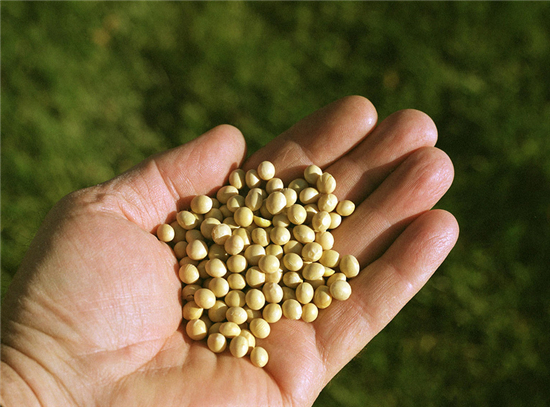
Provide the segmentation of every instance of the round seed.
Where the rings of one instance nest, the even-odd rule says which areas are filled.
[[[178,259],[182,259],[182,258],[187,256],[186,249],[186,248],[188,244],[186,241],[179,241],[179,242],[175,244],[173,249],[175,254]]]
[[[197,290],[201,289],[201,286],[197,284],[188,284],[184,286],[182,290],[181,297],[183,301],[190,301],[194,300],[194,295]]]
[[[205,322],[200,319],[194,319],[187,322],[186,327],[186,332],[189,337],[190,338],[197,341],[201,340],[205,338],[207,334],[207,328]]]
[[[265,255],[265,248],[261,246],[256,244],[252,244],[245,249],[244,255],[249,265],[253,266],[257,266],[261,257]]]
[[[321,258],[323,251],[322,247],[319,243],[313,242],[305,244],[302,250],[302,256],[305,262],[306,261],[313,262],[317,261]]]
[[[231,290],[225,297],[225,303],[230,307],[243,307],[246,303],[245,297],[245,293],[239,290]]]
[[[284,254],[293,253],[300,255],[304,245],[296,240],[291,240],[286,244],[284,246]]]
[[[312,322],[317,318],[318,314],[318,310],[317,306],[313,303],[309,302],[311,303],[305,304],[302,308],[302,319],[306,322]]]
[[[289,188],[283,188],[282,191],[285,196],[286,200],[286,207],[288,208],[296,203],[298,196],[296,190]]]
[[[260,178],[265,181],[269,180],[273,178],[275,174],[275,167],[271,162],[267,161],[263,161],[258,165],[257,169],[257,173]]]
[[[208,287],[215,295],[218,298],[224,297],[229,291],[229,285],[227,281],[223,278],[214,277],[216,278],[212,278],[212,279],[208,285]]]
[[[231,275],[227,276],[227,281],[231,290],[241,290],[245,288],[246,286],[246,282],[244,277],[240,274],[229,274]]]
[[[232,231],[228,224],[217,224],[212,228],[211,232],[211,236],[215,243],[219,245],[224,245],[227,239],[232,236]]]
[[[192,264],[185,264],[180,267],[179,272],[179,276],[181,281],[186,284],[193,284],[197,282],[199,280],[200,276],[199,272],[197,268],[197,267]]]
[[[283,297],[281,301],[283,302],[289,299],[294,299],[296,300],[295,290],[289,287],[285,286],[282,287],[283,293]]]
[[[264,293],[265,300],[269,303],[278,303],[282,301],[283,295],[283,289],[278,283],[268,282],[263,285],[262,290],[263,295]]]
[[[235,195],[231,197],[228,200],[226,205],[229,211],[233,212],[233,213],[240,208],[245,206],[245,197],[244,197],[240,195]]]
[[[281,191],[276,191],[271,193],[268,197],[266,201],[266,207],[271,214],[274,215],[279,214],[286,206],[286,197]]]
[[[307,213],[305,209],[302,205],[298,204],[293,204],[293,205],[289,207],[286,214],[289,221],[296,225],[300,225],[304,223],[307,217]]]
[[[222,277],[226,275],[227,271],[225,264],[220,259],[214,258],[215,259],[208,260],[205,265],[205,269],[209,276],[214,277]]]
[[[233,186],[229,185],[225,186],[224,186],[219,189],[216,195],[217,200],[223,205],[226,204],[230,197],[231,197],[238,194],[239,193],[237,188]]]
[[[336,188],[336,182],[334,178],[331,174],[325,172],[318,178],[316,183],[317,189],[320,193],[327,194],[333,193]]]
[[[249,348],[249,344],[248,339],[242,336],[237,336],[232,339],[229,346],[231,354],[235,357],[240,358],[244,357],[247,353]]]
[[[261,310],[254,310],[247,306],[244,307],[244,308],[247,313],[247,323],[250,323],[253,319],[262,317],[262,313]]]
[[[291,235],[290,236],[290,232],[287,228],[281,227],[275,227],[271,230],[270,235],[271,241],[275,244],[279,245],[283,245],[287,243],[290,239]]]
[[[272,255],[268,255],[266,254],[265,256],[261,257],[258,263],[258,265],[261,271],[265,273],[273,273],[279,270],[280,265],[280,261],[279,260],[276,256]]]
[[[280,213],[280,214],[274,216],[272,220],[272,223],[274,227],[283,227],[287,228],[290,226],[290,222],[288,218],[284,213]]]
[[[239,325],[247,321],[247,314],[245,310],[241,307],[239,306],[235,306],[237,307],[231,307],[227,310],[226,315],[226,319],[230,322],[232,322],[238,325]]]
[[[204,241],[196,239],[189,243],[186,250],[188,257],[194,260],[201,260],[207,257],[208,253],[208,246]]]
[[[269,336],[271,330],[270,326],[268,322],[262,318],[254,318],[254,319],[250,321],[249,328],[251,332],[256,338],[263,339]]]
[[[194,300],[197,305],[202,308],[207,310],[213,307],[216,301],[216,297],[214,293],[210,290],[205,288],[201,288],[196,291],[194,295]]]
[[[342,222],[342,218],[339,214],[332,212],[330,214],[331,219],[331,223],[330,224],[329,229],[335,229],[340,226],[341,222]]]
[[[244,247],[244,241],[241,236],[237,235],[233,235],[227,239],[224,245],[224,247],[227,253],[231,255],[236,255],[242,252],[242,251]]]
[[[296,300],[292,299],[287,299],[289,300],[284,301],[282,307],[283,314],[287,319],[296,320],[300,319],[302,315],[302,307],[300,303]]]
[[[240,336],[247,338],[248,342],[248,349],[247,353],[250,353],[254,348],[256,343],[256,339],[254,335],[247,329],[241,329],[241,333]]]
[[[203,311],[203,308],[199,307],[195,302],[196,301],[189,301],[183,306],[182,315],[184,319],[189,320],[199,319],[202,315]]]
[[[332,301],[332,297],[330,293],[329,289],[330,288],[325,285],[320,285],[315,291],[314,297],[313,300],[314,304],[320,309],[324,309],[328,307],[331,303]]]
[[[331,250],[334,244],[334,239],[333,235],[329,232],[317,232],[315,236],[315,242],[319,243],[322,246],[323,250]]]
[[[169,242],[173,240],[175,236],[175,232],[173,227],[168,224],[163,224],[158,227],[157,232],[157,236],[161,241],[165,242]]]
[[[178,223],[182,228],[186,230],[190,230],[195,228],[199,225],[202,220],[198,215],[193,213],[189,211],[182,211],[177,214],[176,218]]]
[[[207,344],[210,350],[215,353],[219,353],[223,352],[226,348],[227,341],[225,337],[225,336],[220,333],[211,333],[208,337]]]
[[[292,288],[296,288],[299,284],[303,282],[303,280],[302,279],[298,273],[293,271],[290,271],[283,274],[283,283],[284,283],[286,287]]]
[[[232,338],[236,337],[240,334],[241,330],[241,328],[236,323],[232,322],[224,322],[220,325],[219,330],[219,332],[227,338]]]
[[[245,278],[247,283],[249,287],[255,288],[259,288],[260,287],[264,284],[265,280],[265,273],[260,270],[257,266],[252,266],[254,267],[251,267],[247,270]]]
[[[281,306],[277,303],[270,303],[263,308],[262,315],[263,319],[264,319],[269,323],[274,323],[280,320],[282,316],[282,310]]]
[[[319,211],[319,212],[315,214],[312,218],[312,225],[315,232],[324,232],[330,227],[332,219],[329,213],[325,211]]]
[[[282,191],[284,188],[284,184],[282,180],[278,178],[271,178],[267,183],[265,189],[268,194],[270,194],[275,191]]]
[[[254,169],[252,169],[247,171],[245,175],[245,179],[246,185],[250,188],[256,188],[260,186],[262,181],[258,174],[258,172]]]
[[[312,301],[314,294],[314,290],[311,284],[307,282],[303,282],[296,287],[296,298],[300,303],[305,304],[309,303]]]
[[[235,169],[230,173],[229,178],[229,184],[238,189],[242,189],[245,185],[245,171],[241,169]]]
[[[225,320],[225,317],[228,307],[223,301],[219,300],[217,300],[213,307],[208,310],[208,316],[211,321],[215,323],[216,322],[221,322]]]
[[[342,280],[338,280],[333,282],[330,286],[330,290],[331,296],[335,299],[342,301],[346,300],[350,297],[351,293],[351,288],[350,284],[346,281]]]
[[[174,229],[175,235],[172,241],[172,242],[176,243],[185,240],[185,236],[186,230],[181,227],[177,221],[170,222],[170,226]]]
[[[258,289],[253,288],[246,293],[246,298],[245,296],[247,306],[251,309],[254,310],[260,310],[265,304],[265,297],[263,293]]]
[[[338,203],[338,200],[335,194],[321,194],[317,202],[317,203],[319,210],[324,211],[331,213],[330,212],[334,211]]]
[[[355,277],[359,274],[360,270],[360,266],[358,261],[356,257],[350,254],[342,256],[340,261],[339,268],[342,273],[346,275],[346,277],[351,278]]]
[[[254,366],[262,368],[263,367],[268,363],[269,357],[267,351],[263,348],[258,346],[253,349],[250,355],[250,357],[251,361]]]
[[[300,192],[299,197],[300,201],[304,204],[311,204],[317,202],[318,199],[320,194],[318,190],[312,187],[308,187],[306,188]]]
[[[301,257],[297,254],[295,253],[287,253],[283,258],[283,263],[286,268],[290,271],[298,271],[302,269],[303,265],[303,261]]]
[[[265,252],[266,250],[266,255],[272,255],[276,257],[280,260],[283,258],[284,251],[282,246],[275,244],[271,244],[266,247]]]
[[[349,216],[353,213],[355,209],[355,205],[352,201],[348,200],[344,200],[339,202],[336,208],[337,213],[340,215],[344,217]]]
[[[303,277],[307,280],[317,280],[323,277],[325,272],[325,268],[322,264],[318,263],[309,263],[304,266],[302,273]]]
[[[263,218],[259,216],[254,216],[253,218],[254,222],[258,227],[262,228],[266,228],[270,226],[271,225],[271,221],[267,219]]]
[[[308,226],[304,225],[298,225],[293,228],[293,235],[295,239],[299,242],[303,244],[314,242],[315,238],[315,233],[313,229]]]
[[[192,199],[190,204],[191,210],[197,214],[205,214],[211,210],[213,205],[212,199],[209,197],[205,195],[200,195],[196,196]]]
[[[288,188],[295,190],[298,195],[301,191],[309,186],[308,182],[304,179],[303,178],[299,178],[290,182]]]
[[[226,266],[229,271],[233,273],[240,273],[245,270],[247,266],[247,262],[245,257],[242,255],[238,254],[229,257],[226,263]]]
[[[262,190],[258,188],[252,188],[248,193],[245,199],[245,205],[250,209],[253,211],[259,211],[262,206],[264,198],[262,192]]]
[[[268,234],[265,229],[261,228],[256,228],[252,231],[251,235],[252,241],[256,244],[258,244],[264,247],[265,247],[270,244],[270,239]]]
[[[322,175],[322,171],[318,166],[314,165],[309,165],[311,166],[306,167],[304,171],[304,177],[307,182],[311,185],[316,185],[318,178]]]
[[[333,283],[340,280],[345,281],[346,281],[346,276],[342,273],[336,273],[332,275],[326,280],[326,285],[330,288]]]
[[[251,209],[247,207],[242,207],[238,209],[237,209],[235,213],[234,214],[234,219],[237,224],[242,227],[247,227],[251,225],[252,224],[254,215]]]
[[[331,249],[329,250],[324,250],[321,257],[319,261],[322,265],[326,267],[333,268],[338,266],[340,261],[339,254],[337,251]]]

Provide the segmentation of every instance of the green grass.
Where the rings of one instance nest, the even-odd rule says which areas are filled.
[[[230,123],[241,129],[252,152],[307,114],[342,96],[359,93],[374,101],[381,119],[399,108],[417,108],[433,117],[440,133],[438,145],[452,157],[457,175],[453,187],[438,206],[454,212],[461,226],[460,242],[428,285],[378,337],[331,382],[318,399],[315,406],[472,406],[543,406],[548,401],[550,302],[549,298],[550,186],[550,8],[549,3],[422,3],[320,2],[316,3],[212,2],[1,2],[2,34],[2,289],[4,293],[28,245],[49,208],[66,193],[111,178],[151,154],[192,139],[217,124]]]

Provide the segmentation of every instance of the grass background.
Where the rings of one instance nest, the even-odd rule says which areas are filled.
[[[451,155],[457,173],[454,185],[438,206],[456,214],[462,229],[457,246],[433,278],[385,330],[324,389],[314,406],[544,406],[550,399],[549,381],[550,147],[550,4],[546,3],[491,3],[257,2],[1,2],[2,95],[2,290],[3,294],[47,210],[66,193],[109,179],[155,152],[187,142],[217,124],[230,123],[241,129],[252,152],[307,114],[342,96],[361,93],[378,107],[380,119],[401,108],[420,108],[434,119],[441,135],[437,145]]]

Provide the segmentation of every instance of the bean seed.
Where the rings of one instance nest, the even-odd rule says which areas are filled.
[[[190,338],[197,341],[201,340],[205,338],[207,334],[207,330],[205,322],[199,319],[194,319],[187,322],[186,327],[186,332],[189,337]]]
[[[227,342],[225,336],[220,333],[211,333],[208,337],[207,343],[210,350],[215,353],[219,353],[223,352],[226,348]]]
[[[263,367],[268,363],[269,357],[267,351],[263,348],[258,346],[253,349],[250,355],[250,358],[253,365],[257,367]]]
[[[265,319],[261,318],[254,318],[254,319],[250,321],[249,328],[251,332],[256,338],[263,339],[269,336],[271,329],[269,324]]]
[[[173,240],[175,236],[175,232],[173,227],[168,224],[163,224],[158,227],[157,232],[158,239],[164,242],[169,242]]]
[[[282,307],[283,315],[288,319],[293,320],[297,320],[301,318],[302,314],[302,307],[300,303],[296,300],[292,299],[287,299],[289,300],[284,301]]]
[[[212,208],[213,203],[211,198],[205,195],[200,195],[196,196],[192,199],[190,204],[191,210],[197,214],[205,214],[211,210]]]
[[[248,339],[242,336],[237,336],[232,339],[229,346],[231,354],[235,357],[240,358],[244,357],[247,354],[249,347]]]
[[[346,300],[350,297],[351,293],[351,286],[347,281],[343,280],[338,280],[333,282],[330,286],[330,290],[331,296],[335,299],[342,301]]]

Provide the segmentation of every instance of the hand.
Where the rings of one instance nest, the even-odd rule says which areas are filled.
[[[450,186],[454,174],[448,155],[434,147],[437,135],[433,122],[425,114],[410,110],[397,112],[375,127],[377,113],[368,99],[348,96],[308,116],[242,163],[245,156],[245,141],[238,130],[230,126],[218,126],[193,141],[150,158],[112,181],[73,193],[58,203],[45,219],[7,293],[2,311],[2,397],[6,406],[114,406],[311,405],[325,385],[394,317],[432,275],[456,242],[459,228],[453,216],[441,210],[430,210]],[[212,193],[225,182],[230,171],[236,167],[254,168],[263,160],[272,160],[285,183],[299,176],[307,164],[314,163],[334,175],[339,185],[334,193],[341,199],[351,199],[358,205],[355,213],[334,231],[337,252],[356,254],[364,270],[351,283],[354,292],[347,302],[334,302],[313,324],[283,319],[272,326],[272,334],[261,342],[271,357],[266,368],[255,368],[247,358],[237,360],[227,352],[216,356],[201,342],[190,341],[182,328],[180,290],[177,262],[170,248],[151,234],[159,224],[174,220],[176,214],[194,195]]]

